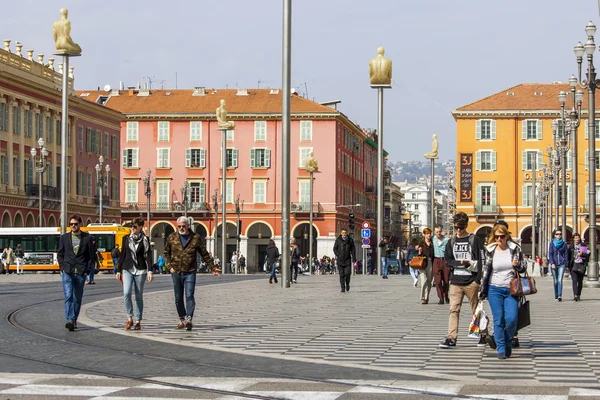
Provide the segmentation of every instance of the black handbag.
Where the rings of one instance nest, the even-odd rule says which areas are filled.
[[[530,302],[523,296],[519,300],[518,312],[517,331],[530,325],[531,324],[530,315]]]

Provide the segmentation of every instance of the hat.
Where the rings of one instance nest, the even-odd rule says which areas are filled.
[[[508,229],[509,227],[507,222],[503,220],[499,220],[495,223],[498,225],[502,225]]]

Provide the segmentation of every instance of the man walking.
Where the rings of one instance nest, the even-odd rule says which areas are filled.
[[[177,329],[181,329],[186,328],[188,331],[192,329],[192,320],[195,308],[195,293],[197,261],[197,254],[200,253],[205,264],[212,270],[214,275],[220,277],[219,271],[215,267],[202,239],[196,232],[190,231],[187,218],[182,216],[177,219],[177,231],[170,234],[167,240],[164,252],[165,263],[171,274],[173,282],[175,299],[175,304],[179,318]]]
[[[388,237],[384,236],[382,240],[379,244],[380,245],[378,246],[382,248],[381,252],[382,256],[381,255],[382,269],[382,278],[384,279],[388,279],[388,271],[389,259],[391,255],[391,248]]]
[[[114,248],[111,251],[111,256],[113,264],[113,273],[116,274],[117,267],[119,258],[120,256],[120,251],[117,243]]]
[[[434,237],[432,240],[434,253],[433,270],[435,285],[439,300],[438,304],[450,304],[449,295],[449,284],[450,269],[446,263],[445,258],[444,260],[446,246],[449,240],[449,239],[443,236],[443,229],[441,225],[436,225],[434,229]]]
[[[473,315],[478,303],[478,295],[482,274],[482,266],[484,262],[483,244],[479,238],[467,232],[469,218],[463,211],[455,214],[453,221],[456,234],[446,245],[444,258],[451,270],[449,279],[450,283],[449,295],[450,305],[449,316],[448,337],[438,346],[442,348],[455,348],[458,334],[459,318],[462,302],[465,295],[467,296]]]
[[[23,274],[24,272],[24,252],[21,244],[18,244],[16,249],[14,253],[15,257],[17,273],[17,275]]]
[[[350,284],[352,259],[356,259],[354,241],[349,237],[345,228],[340,231],[341,233],[335,241],[333,250],[336,258],[340,278],[341,292],[343,293],[350,290]]]
[[[8,243],[2,254],[2,260],[4,265],[5,271],[5,273],[3,269],[2,274],[10,274],[9,267],[10,269],[10,265],[14,264],[14,253],[12,249]]]
[[[66,320],[65,328],[73,332],[77,327],[77,321],[81,306],[85,282],[85,276],[88,272],[94,255],[94,249],[92,243],[92,238],[89,233],[81,231],[82,218],[77,215],[73,215],[70,219],[70,225],[71,231],[63,234],[60,237],[57,255],[59,266],[62,273],[61,275],[65,301],[64,305],[64,309]]]

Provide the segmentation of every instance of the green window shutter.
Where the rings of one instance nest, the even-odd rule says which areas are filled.
[[[268,168],[270,168],[271,165],[270,164],[271,151],[270,149],[266,149],[265,152],[265,166]]]
[[[523,120],[522,123],[522,139],[525,140],[527,139],[527,120]]]
[[[543,162],[543,154],[541,151],[537,151],[536,166],[536,171],[537,171],[541,170],[541,166]]]
[[[476,123],[476,140],[481,140],[481,120],[477,120]]]
[[[233,149],[233,159],[232,163],[234,168],[237,168],[238,166],[238,149]]]
[[[497,188],[494,184],[494,186],[491,186],[491,203],[492,207],[495,207],[497,203],[496,198],[496,194]]]
[[[206,154],[205,149],[200,149],[200,168],[205,168],[206,166]]]
[[[542,138],[542,120],[537,120],[536,136],[538,140],[541,140]]]
[[[523,151],[522,154],[522,170],[526,171],[527,169],[527,151]]]
[[[526,185],[525,184],[522,188],[522,206],[527,207],[528,207],[528,186]]]
[[[191,167],[191,149],[186,149],[186,166],[187,168]]]
[[[496,169],[496,151],[492,151],[491,154],[491,158],[492,170],[495,171]]]
[[[250,164],[251,168],[254,168],[256,166],[255,155],[256,152],[254,148],[250,150]]]
[[[585,162],[585,170],[588,170],[589,166],[589,162],[588,157],[589,151],[587,150],[585,150],[585,154],[584,158]]]
[[[481,205],[481,187],[478,185],[476,188],[476,205]]]
[[[125,149],[123,150],[122,151],[122,164],[123,168],[126,168],[127,166],[127,150]]]
[[[589,133],[588,120],[586,120],[585,123],[585,139],[589,139]]]
[[[497,121],[493,120],[491,122],[491,139],[494,140],[496,139],[496,122]]]
[[[481,170],[481,153],[482,152],[478,151],[476,153],[476,170],[479,171]]]
[[[199,197],[199,201],[200,203],[204,203],[206,202],[205,189],[205,182],[200,182],[199,185],[199,193],[200,191]]]

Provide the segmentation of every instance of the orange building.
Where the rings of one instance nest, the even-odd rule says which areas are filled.
[[[521,84],[459,108],[453,111],[457,129],[457,211],[463,211],[470,216],[469,231],[485,236],[496,220],[502,219],[508,222],[512,236],[521,241],[526,251],[531,250],[532,222],[532,167],[535,159],[537,170],[536,187],[542,179],[542,163],[549,164],[548,146],[555,146],[551,123],[560,117],[560,105],[557,94],[561,91],[570,92],[569,84],[555,83],[551,84]],[[572,190],[578,190],[578,225],[582,235],[587,242],[588,232],[587,214],[588,206],[587,188],[588,172],[587,92],[583,101],[581,121],[577,134],[578,174],[577,188],[573,187],[571,158],[572,144],[567,156],[567,232],[570,239],[574,224],[572,218]],[[597,123],[595,137],[598,150],[600,135]],[[566,103],[567,110],[571,108],[570,94]]]
[[[165,237],[174,230],[176,218],[184,212],[182,185],[187,181],[190,187],[188,213],[195,221],[195,230],[207,238],[209,248],[214,249],[215,228],[222,222],[215,223],[215,194],[220,193],[223,161],[221,155],[221,132],[217,130],[216,111],[221,99],[225,99],[229,119],[235,121],[235,129],[227,132],[227,245],[228,259],[237,246],[238,228],[235,202],[239,195],[240,207],[239,246],[252,268],[262,263],[269,238],[281,239],[281,111],[282,95],[278,89],[243,89],[229,90],[197,88],[193,90],[158,90],[138,89],[102,91],[78,91],[79,97],[122,112],[126,116],[121,125],[122,176],[121,199],[122,218],[125,222],[136,216],[146,216],[148,206],[143,179],[149,168],[154,179],[150,201],[151,221],[150,233],[158,253],[162,252]],[[333,243],[341,228],[347,226],[350,208],[339,205],[362,204],[355,210],[357,233],[362,220],[374,218],[377,169],[376,144],[372,137],[335,108],[336,103],[320,104],[292,94],[291,105],[292,120],[291,127],[291,234],[297,241],[303,254],[308,254],[308,239],[310,200],[309,195],[310,181],[303,162],[312,150],[321,170],[314,177],[314,256],[332,255]],[[221,229],[217,229],[217,240],[220,241]],[[220,220],[221,201],[217,202]]]

